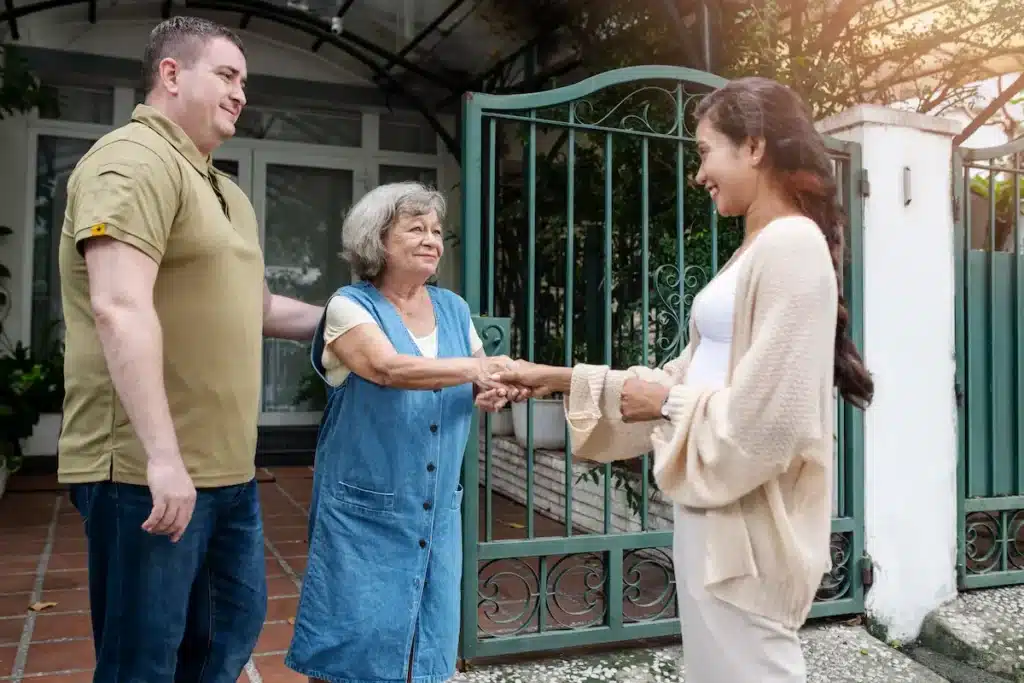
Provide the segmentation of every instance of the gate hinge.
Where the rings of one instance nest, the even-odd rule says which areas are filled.
[[[858,189],[860,196],[865,197],[870,196],[870,183],[867,169],[862,169],[859,171],[858,184]]]
[[[960,197],[957,195],[953,195],[952,200],[952,205],[954,217],[954,222],[959,222],[960,218]]]
[[[871,587],[873,583],[874,571],[873,562],[870,556],[866,552],[861,559],[861,565],[860,569],[861,573],[862,584],[865,590]]]
[[[961,385],[959,381],[954,381],[954,390],[955,400],[958,407],[963,407],[964,399],[964,394]]]

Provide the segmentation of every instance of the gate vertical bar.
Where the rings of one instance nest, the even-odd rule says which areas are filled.
[[[574,304],[575,256],[575,150],[576,145],[575,130],[571,127],[574,122],[574,106],[570,104],[568,114],[567,157],[566,238],[565,330],[564,335],[565,351],[564,361],[567,368],[572,366],[574,361],[574,341],[573,336]],[[567,421],[565,428],[565,440],[566,446],[564,455],[565,479],[564,485],[565,505],[565,536],[569,537],[573,535],[572,513],[573,503],[573,478],[574,474],[569,426]]]
[[[494,256],[496,252],[495,218],[496,206],[495,190],[498,171],[496,160],[496,134],[497,122],[491,118],[488,122],[488,172],[486,176],[488,184],[487,195],[488,206],[487,215],[488,233],[487,266],[486,313],[489,317],[494,317],[495,283],[495,272]],[[493,512],[493,496],[492,492],[493,476],[492,467],[493,447],[491,435],[491,413],[485,413],[485,456],[485,539],[489,541],[493,540],[494,517]]]
[[[612,265],[613,255],[613,167],[614,147],[611,133],[605,133],[604,167],[605,174],[604,197],[604,247],[605,263],[603,279],[604,283],[604,362],[609,367],[612,363],[613,323],[613,269]],[[612,533],[611,525],[612,515],[612,472],[610,464],[605,464],[603,469],[604,479],[604,534]]]
[[[650,305],[649,286],[650,282],[649,223],[649,140],[645,138],[641,141],[641,246],[642,318],[641,364],[646,367],[649,365],[649,343]],[[649,497],[649,478],[650,456],[646,453],[642,456],[641,475],[641,495],[640,527],[643,532],[648,529]]]
[[[463,249],[462,254],[462,278],[463,296],[469,306],[471,314],[480,314],[480,264],[481,246],[480,242],[482,157],[482,131],[481,110],[474,101],[472,92],[464,97],[462,134],[462,208],[461,225]],[[476,655],[478,643],[478,616],[476,600],[477,582],[479,519],[479,426],[478,412],[474,411],[464,456],[462,473],[464,496],[462,527],[463,534],[462,613],[462,626],[460,630],[460,642],[463,661],[471,659]],[[493,260],[493,253],[486,256]]]
[[[534,362],[536,329],[535,321],[536,281],[536,191],[537,187],[536,150],[537,131],[535,123],[530,123],[527,143],[525,151],[527,166],[527,176],[526,180],[528,233],[527,234],[527,331],[526,353],[528,361]],[[535,457],[534,440],[535,431],[534,412],[534,401],[531,397],[528,401],[527,415],[526,486],[526,536],[530,539],[534,538]],[[536,119],[536,111],[530,111],[530,119]]]
[[[848,235],[850,257],[844,279],[846,303],[852,320],[850,335],[855,346],[863,353],[864,349],[864,311],[863,300],[864,278],[863,211],[863,196],[861,180],[863,173],[862,148],[856,143],[847,143],[848,159],[845,181],[847,197]],[[853,526],[850,569],[852,577],[851,591],[855,601],[855,609],[858,613],[864,609],[864,586],[859,564],[865,553],[864,534],[865,501],[864,488],[865,473],[863,412],[844,402],[843,436],[844,454],[848,474],[845,492],[850,505],[844,516],[852,519]]]
[[[1015,434],[1016,460],[1016,485],[1015,489],[1018,494],[1024,494],[1024,410],[1019,409],[1024,403],[1024,299],[1024,270],[1021,266],[1021,237],[1020,233],[1021,221],[1021,164],[1023,155],[1016,151],[1011,158],[1012,206],[1013,222],[1012,228],[1013,238],[1014,308],[1016,313],[1014,338],[1016,354],[1015,359],[1015,379],[1016,427]]]
[[[675,88],[676,130],[678,136],[676,160],[676,209],[677,221],[676,225],[678,290],[679,301],[678,320],[678,352],[682,354],[688,334],[687,325],[687,314],[685,302],[685,191],[686,187],[685,166],[685,131],[684,92],[681,84]]]

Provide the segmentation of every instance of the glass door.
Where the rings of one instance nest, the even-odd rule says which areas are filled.
[[[34,352],[44,354],[63,339],[63,316],[58,265],[58,250],[66,206],[68,180],[77,163],[93,145],[96,139],[93,135],[68,133],[59,135],[39,134],[35,137],[35,177],[33,201],[29,216],[31,240],[31,285],[26,293],[30,296],[30,342]]]
[[[345,215],[355,198],[363,194],[364,176],[356,159],[255,151],[253,155],[253,189],[256,214],[261,226],[267,281],[272,292],[321,306],[336,289],[352,281],[351,271],[341,257],[341,229]],[[264,341],[261,425],[302,425],[319,423],[326,398],[325,389],[309,363],[310,344],[268,338]]]

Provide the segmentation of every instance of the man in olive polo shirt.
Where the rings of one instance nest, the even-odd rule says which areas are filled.
[[[212,167],[210,153],[232,134],[245,100],[246,61],[240,41],[229,29],[198,18],[174,17],[152,31],[143,64],[148,99],[134,111],[131,122],[100,139],[78,164],[70,179],[59,257],[66,330],[66,396],[59,450],[59,478],[70,485],[72,500],[85,519],[96,664],[94,681],[106,683],[193,681],[207,683],[235,683],[253,650],[266,613],[264,547],[254,462],[259,407],[263,335],[306,341],[312,337],[322,309],[271,294],[266,286],[257,222],[251,204],[235,183]]]

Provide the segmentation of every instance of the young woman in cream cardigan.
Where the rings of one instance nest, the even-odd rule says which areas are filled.
[[[736,253],[694,300],[689,325],[689,345],[661,371],[638,366],[622,372],[591,364],[562,369],[518,361],[513,370],[496,375],[494,379],[531,388],[533,396],[564,392],[573,453],[579,458],[603,462],[632,458],[654,448],[654,475],[662,492],[675,502],[674,560],[688,683],[801,683],[807,676],[797,632],[805,620],[824,574],[830,570],[829,549],[832,469],[834,385],[845,399],[863,408],[871,402],[874,384],[847,332],[849,318],[840,287],[845,221],[827,151],[804,103],[791,90],[769,79],[747,78],[734,81],[704,98],[698,110],[697,145],[702,162],[696,178],[709,192],[720,215],[745,217],[745,239]]]

